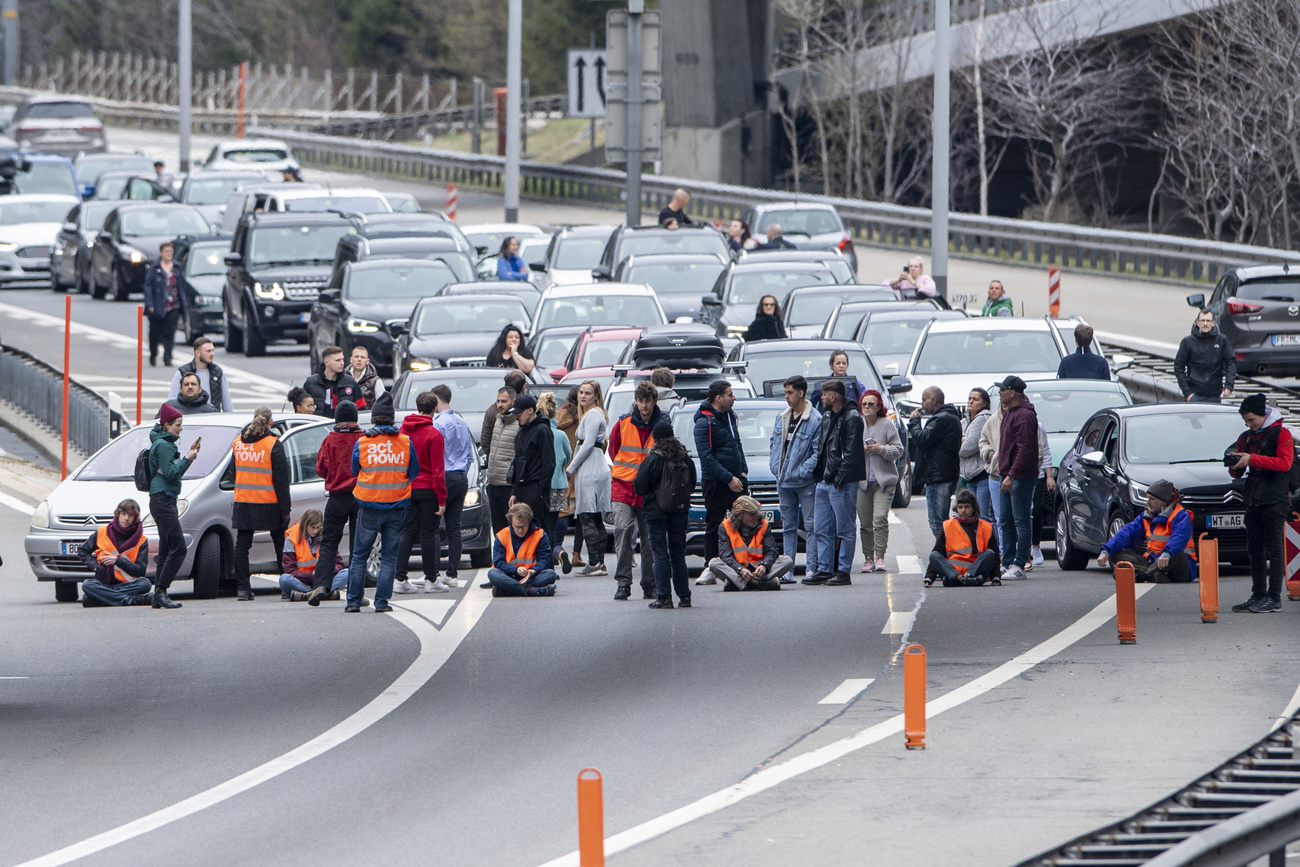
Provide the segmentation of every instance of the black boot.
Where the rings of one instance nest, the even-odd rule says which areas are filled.
[[[151,606],[155,609],[163,608],[168,609],[177,609],[182,607],[182,604],[171,599],[165,590],[159,589],[154,592]]]
[[[616,601],[628,600],[630,597],[630,585],[619,584],[614,597]]]

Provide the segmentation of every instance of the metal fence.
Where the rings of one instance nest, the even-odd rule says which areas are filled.
[[[16,407],[56,438],[62,437],[62,371],[26,351],[0,344],[0,399]],[[124,415],[110,407],[106,398],[73,378],[69,390],[69,444],[83,454],[89,455],[130,427]]]

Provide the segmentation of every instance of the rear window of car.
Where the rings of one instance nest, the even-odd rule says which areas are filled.
[[[150,435],[152,428],[148,425],[141,425],[123,434],[87,461],[76,471],[75,479],[86,481],[123,481],[133,478],[136,457],[141,450],[150,446]],[[232,427],[222,427],[185,424],[176,445],[182,456],[200,436],[204,440],[198,456],[183,475],[187,479],[202,478],[211,473],[230,451],[238,430]]]
[[[559,240],[553,267],[558,270],[585,270],[593,268],[600,264],[602,254],[608,239],[595,237],[570,237]]]
[[[1295,303],[1300,297],[1300,281],[1290,280],[1257,280],[1243,283],[1239,285],[1233,295],[1239,299],[1273,301],[1285,303]]]
[[[725,258],[730,254],[721,233],[711,230],[678,230],[658,232],[647,234],[626,234],[620,239],[614,263],[616,266],[628,257],[649,254],[715,254]]]
[[[247,149],[233,149],[227,150],[222,154],[222,158],[230,162],[255,164],[282,161],[288,159],[288,154],[285,150],[277,148],[251,148]]]
[[[33,162],[29,171],[16,176],[14,181],[19,193],[42,194],[53,194],[80,195],[79,189],[73,174],[66,163],[42,162]]]
[[[388,213],[390,209],[386,201],[380,197],[352,196],[336,196],[323,195],[314,197],[290,198],[284,202],[285,211],[300,212],[313,212],[336,211],[361,214]]]
[[[800,234],[810,235],[843,232],[843,225],[837,213],[828,209],[792,209],[766,211],[760,217],[756,226],[750,228],[755,235],[761,234],[773,223],[780,224],[783,235]]]
[[[82,102],[47,102],[30,105],[24,119],[68,119],[95,118],[94,110],[89,104]]]

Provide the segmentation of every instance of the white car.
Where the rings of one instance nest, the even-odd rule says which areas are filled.
[[[50,261],[59,233],[71,210],[79,204],[78,198],[70,195],[44,194],[26,194],[0,197],[0,285],[19,282],[36,281],[47,284],[50,278]]]
[[[273,139],[254,139],[250,138],[221,142],[213,147],[203,165],[204,170],[234,171],[252,169],[283,172],[287,169],[297,170],[300,166],[287,143]]]
[[[533,274],[532,281],[541,289],[556,285],[590,284],[596,282],[591,270],[600,265],[603,252],[615,228],[611,224],[564,227],[555,235],[542,255],[535,259],[526,259]]]
[[[580,325],[592,327],[641,327],[664,324],[668,321],[654,289],[644,284],[602,283],[598,285],[580,285],[552,286],[544,291],[537,305],[530,333],[537,333],[546,328]]]
[[[461,226],[463,233],[476,246],[480,255],[494,255],[498,253],[505,238],[512,236],[522,240],[529,237],[550,237],[551,233],[536,225],[517,223],[487,223]]]

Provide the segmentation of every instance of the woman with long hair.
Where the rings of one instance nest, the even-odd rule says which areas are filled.
[[[771,295],[764,295],[760,300],[756,309],[755,319],[750,324],[745,334],[745,340],[749,342],[758,340],[781,339],[786,338],[787,334],[782,321],[782,312],[775,296]]]
[[[838,348],[832,351],[829,360],[830,376],[842,379],[849,379],[845,383],[845,394],[847,403],[852,407],[860,409],[860,402],[867,389],[862,381],[848,373],[849,361],[848,352],[844,349]],[[821,391],[820,387],[815,390],[809,400],[822,412]]]
[[[507,236],[503,241],[498,252],[497,271],[497,279],[501,281],[527,281],[531,275],[527,266],[519,255],[519,240],[514,236]]]
[[[320,509],[308,509],[296,524],[290,527],[285,535],[285,548],[281,558],[281,573],[279,581],[282,599],[293,601],[306,601],[311,591],[323,537],[324,515]],[[348,574],[341,556],[335,552],[329,598],[338,599],[338,593],[347,585]]]
[[[685,557],[689,503],[684,508],[665,510],[659,502],[658,490],[665,472],[670,480],[678,479],[688,494],[697,482],[695,467],[684,444],[676,438],[671,421],[660,420],[653,429],[654,444],[638,468],[634,482],[634,490],[643,501],[655,577],[656,598],[648,607],[656,609],[670,609],[674,607],[671,593],[676,592],[680,607],[690,607],[691,592]]]
[[[958,454],[960,474],[977,498],[980,515],[996,523],[992,495],[988,486],[989,473],[980,453],[979,444],[982,433],[991,416],[991,397],[984,388],[973,388],[968,397],[966,417],[963,421],[963,436]]]
[[[555,469],[552,477],[548,501],[548,511],[555,515],[568,509],[568,480],[564,468],[573,455],[567,436],[558,433],[557,408],[553,392],[544,392],[538,397],[536,411],[548,419],[552,430],[552,437],[555,454]],[[550,540],[554,556],[560,560],[565,574],[571,572],[572,566],[568,553],[563,550],[563,540],[564,534],[557,529]]]
[[[491,368],[514,368],[525,374],[531,373],[535,366],[535,361],[525,342],[523,332],[517,325],[510,323],[503,328],[495,343],[486,356],[486,365]]]
[[[578,514],[580,528],[588,547],[588,566],[578,574],[599,576],[608,575],[604,560],[606,546],[605,513],[612,511],[611,498],[611,471],[605,457],[608,423],[599,383],[593,380],[585,380],[579,386],[577,398],[580,415],[577,436],[578,448],[565,471],[573,481],[575,493],[574,511]]]
[[[577,451],[577,431],[581,413],[578,404],[578,396],[579,386],[570,387],[564,403],[556,412],[556,427],[568,440],[571,454]],[[564,463],[557,463],[560,473],[566,477],[566,501],[564,509],[556,515],[554,545],[562,546],[570,526],[577,527],[577,521],[574,509],[575,495],[573,480],[564,470]],[[578,528],[574,535],[573,554],[568,564],[569,568],[576,567],[580,568],[586,565],[580,556],[583,538],[582,531]]]
[[[750,227],[745,221],[738,219],[733,219],[728,228],[728,245],[733,254],[738,256],[744,250],[752,249],[758,244],[753,240]]]
[[[895,424],[886,414],[884,399],[878,390],[868,390],[863,394],[860,404],[864,430],[864,451],[867,467],[867,478],[859,482],[856,503],[864,560],[860,570],[865,573],[886,571],[885,556],[889,532],[888,517],[899,479],[896,462],[904,450]]]
[[[285,535],[289,522],[291,503],[289,466],[281,442],[270,430],[273,419],[272,410],[263,405],[254,411],[253,417],[233,443],[234,485],[232,527],[236,532],[233,556],[238,601],[253,601],[255,597],[251,587],[249,557],[255,531],[269,531],[278,563],[283,559]]]

